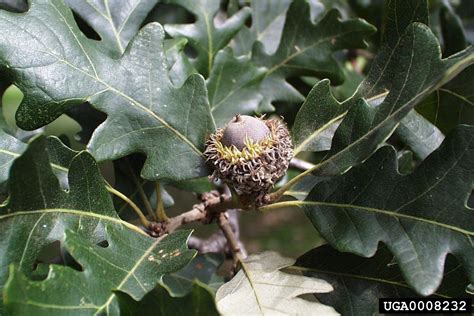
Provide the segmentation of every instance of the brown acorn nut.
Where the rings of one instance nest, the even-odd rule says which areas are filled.
[[[219,129],[211,135],[206,144],[205,156],[215,169],[212,177],[221,179],[234,188],[238,194],[254,200],[257,206],[264,204],[264,197],[277,180],[284,176],[288,168],[289,162],[293,155],[291,138],[285,123],[279,119],[270,119],[266,120],[245,115],[236,115],[223,129]]]

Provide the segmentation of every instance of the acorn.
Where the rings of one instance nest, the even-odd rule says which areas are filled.
[[[286,174],[290,161],[293,156],[292,143],[286,124],[280,119],[266,119],[243,115],[236,115],[223,129],[219,129],[212,135],[206,143],[206,148],[204,155],[214,168],[211,178],[220,179],[232,187],[239,196],[245,197],[246,201],[252,200],[257,207],[265,204],[265,196],[277,181]]]

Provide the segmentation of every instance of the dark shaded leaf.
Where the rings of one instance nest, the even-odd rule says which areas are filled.
[[[441,282],[445,258],[448,253],[454,254],[465,267],[470,282],[474,281],[474,275],[472,239],[474,234],[474,214],[465,202],[470,194],[474,175],[474,127],[463,126],[456,129],[443,143],[439,149],[434,152],[411,174],[404,176],[399,174],[394,150],[390,147],[383,147],[372,157],[363,164],[336,178],[319,184],[312,190],[304,202],[298,202],[318,230],[328,242],[341,251],[348,251],[367,257],[375,254],[379,242],[383,242],[394,255],[409,285],[422,295],[429,295],[435,292]]]
[[[244,26],[234,39],[233,46],[237,55],[248,55],[252,50],[253,44],[257,41],[261,42],[264,47],[266,52],[270,54],[274,53],[278,47],[283,29],[288,8],[291,2],[290,0],[275,0],[271,1],[253,1],[250,3],[252,18],[252,24],[250,28]]]
[[[327,281],[334,287],[334,291],[326,294],[316,294],[318,299],[323,303],[332,306],[343,315],[374,315],[378,313],[379,298],[418,297],[405,282],[397,265],[393,260],[393,256],[386,247],[380,247],[373,258],[364,258],[351,254],[339,252],[326,245],[310,251],[299,258],[296,263],[294,269],[304,271],[305,275],[312,276],[318,279],[323,279]],[[432,297],[457,297],[468,296],[464,289],[468,283],[462,266],[455,262],[454,258],[448,256],[445,268],[443,284]]]
[[[443,133],[447,133],[453,129],[457,124],[465,124],[474,125],[474,95],[472,87],[474,86],[474,65],[467,68],[451,81],[434,92],[421,103],[417,106],[417,110],[427,119],[438,127]]]
[[[162,284],[173,297],[182,297],[187,295],[192,292],[197,280],[200,283],[205,284],[210,292],[216,291],[218,287],[224,283],[224,278],[216,274],[218,269],[224,261],[224,258],[222,254],[210,253],[205,254],[201,254],[197,256],[184,268],[174,273],[166,275],[163,278]]]
[[[435,37],[427,26],[419,23],[413,23],[406,29],[406,33],[396,42],[393,51],[388,44],[377,56],[368,78],[364,82],[360,93],[366,97],[372,96],[376,93],[388,89],[389,93],[381,104],[377,106],[368,105],[364,99],[358,99],[345,116],[333,138],[331,149],[326,156],[312,171],[315,175],[329,176],[340,173],[368,157],[392,132],[407,113],[426,96],[453,78],[466,67],[474,62],[474,49],[471,47],[450,58],[441,59],[439,45]]]
[[[165,30],[173,37],[184,37],[188,39],[190,45],[196,50],[197,54],[194,64],[197,70],[206,77],[210,74],[217,52],[228,44],[232,38],[240,29],[243,25],[245,21],[250,15],[250,8],[244,8],[218,25],[215,24],[215,17],[219,10],[219,0],[207,0],[203,1],[183,0],[168,0],[167,3],[180,5],[188,10],[196,16],[196,22],[192,24],[177,25],[165,24]]]
[[[68,312],[76,315],[105,313],[109,315],[119,315],[119,305],[116,294],[118,290],[129,295],[135,300],[139,301],[156,286],[164,274],[178,270],[191,260],[195,252],[186,249],[186,243],[190,231],[180,231],[160,239],[154,239],[123,228],[109,226],[106,230],[106,239],[109,245],[105,248],[93,244],[77,233],[72,230],[66,230],[64,242],[66,248],[82,267],[82,271],[78,271],[68,267],[51,265],[48,276],[44,281],[32,281],[27,278],[13,266],[4,292],[5,302],[8,311],[13,314],[29,315],[41,313],[47,315],[63,315]]]
[[[177,39],[166,39],[164,42],[165,52],[169,66],[170,64],[169,75],[171,80],[175,86],[179,87],[183,85],[188,77],[197,72],[195,68],[191,64],[188,58],[184,52],[185,45],[187,44],[187,39],[183,38],[179,38]]]
[[[442,32],[442,36],[444,41],[444,56],[449,56],[458,52],[464,49],[468,44],[464,34],[462,23],[459,17],[458,17],[449,3],[450,2],[442,2],[442,6],[439,13],[440,15],[440,23]]]
[[[267,99],[263,102],[270,103],[275,100],[295,102],[303,99],[300,93],[286,81],[287,78],[305,75],[330,78],[333,83],[338,84],[344,80],[342,68],[332,55],[333,53],[342,49],[366,47],[365,38],[375,32],[375,28],[364,21],[356,19],[341,21],[337,10],[330,10],[315,24],[311,21],[309,4],[303,0],[295,0],[290,6],[287,13],[280,44],[274,54],[268,54],[262,44],[258,42],[253,46],[252,59],[256,65],[266,67],[268,71],[262,85],[262,92]]]
[[[114,166],[114,179],[115,177],[114,187],[135,203],[141,210],[145,211],[149,206],[155,213],[156,199],[156,182],[151,182],[140,178],[139,175],[140,169],[142,168],[144,159],[138,155],[131,155],[115,161],[113,162]],[[114,204],[118,214],[123,219],[128,221],[137,218],[136,212],[131,208],[129,204],[122,199],[114,196]],[[164,189],[163,185],[160,185],[161,196],[164,208],[172,206],[174,201],[170,194]],[[148,206],[144,205],[148,202]]]
[[[437,90],[424,100],[421,104],[417,106],[417,110],[431,122],[440,128],[443,133],[447,133],[458,124],[474,124],[474,95],[471,88],[474,84],[474,65],[466,69],[450,82]],[[456,53],[464,49],[467,45],[467,41],[464,35],[461,22],[448,2],[443,2],[439,11],[442,33],[444,44],[444,54],[448,55]]]
[[[351,101],[340,103],[333,97],[330,91],[330,84],[329,80],[321,80],[312,89],[297,114],[292,130],[292,134],[294,145],[294,155],[298,155],[302,151],[320,151],[329,150],[331,146],[331,142],[335,131],[339,125],[341,120],[346,113]]]
[[[25,12],[28,8],[28,4],[27,0],[0,0],[0,9],[8,10],[8,11],[21,13],[19,12]]]
[[[66,114],[76,121],[81,127],[81,131],[76,134],[75,138],[80,142],[86,145],[90,140],[95,130],[100,124],[104,122],[107,116],[103,113],[96,110],[87,102],[79,106],[71,108]]]
[[[0,12],[0,27],[4,29],[14,28],[13,32],[1,32],[0,37],[0,64],[8,69],[8,73],[25,93],[25,97],[17,113],[17,122],[23,129],[33,129],[51,121],[71,107],[87,101],[108,115],[107,119],[95,132],[88,147],[98,160],[116,159],[133,152],[144,152],[148,158],[142,170],[143,177],[154,180],[162,178],[179,180],[207,174],[201,151],[207,136],[214,128],[203,77],[192,75],[180,89],[175,88],[167,75],[168,68],[162,45],[164,35],[160,24],[150,24],[141,31],[120,60],[115,60],[99,51],[97,42],[86,38],[79,30],[69,9],[59,0],[48,1],[38,0],[32,2],[31,9],[24,15],[17,15],[7,12]],[[48,21],[47,25],[41,21]]]
[[[213,190],[215,187],[208,177],[204,177],[200,178],[197,178],[183,181],[175,182],[170,182],[170,185],[184,191],[193,192],[199,194]]]
[[[401,77],[410,73],[410,68],[399,69],[401,65],[410,64],[409,55],[409,51],[400,51],[400,47],[406,43],[412,33],[415,40],[415,34],[410,30],[414,27],[412,23],[418,22],[429,26],[428,6],[426,0],[391,0],[386,2],[386,13],[382,43],[375,59],[372,64],[367,78],[364,82],[363,88],[363,96],[370,98],[385,92],[386,90],[391,91],[397,84]],[[432,44],[433,55],[435,50],[439,51],[438,47]],[[436,42],[434,35],[431,41]],[[405,56],[398,57],[403,52]],[[416,46],[413,43],[413,50]],[[424,45],[429,45],[427,41]],[[401,75],[396,76],[397,72]]]
[[[257,68],[251,63],[249,57],[243,56],[238,58],[234,57],[231,49],[224,49],[217,54],[211,73],[207,81],[207,85],[211,110],[218,127],[223,127],[231,118],[237,114],[250,114],[257,110],[259,104],[263,97],[259,91],[260,83],[264,76],[265,70],[262,68]]]
[[[14,160],[21,155],[21,153],[26,149],[27,145],[16,138],[10,135],[1,129],[0,130],[0,183],[6,182],[8,178],[10,168]]]
[[[67,174],[68,168],[74,156],[78,154],[78,152],[72,150],[65,146],[57,137],[51,136],[47,138],[48,155],[51,167],[54,173],[59,177],[62,188],[67,188]],[[5,183],[8,179],[11,166],[14,160],[20,156],[27,148],[27,144],[8,134],[0,130],[0,165],[1,163],[0,172],[0,183]]]
[[[172,297],[163,287],[157,287],[143,298],[140,302],[137,302],[127,295],[120,292],[116,293],[119,299],[120,309],[120,314],[132,316],[139,315],[158,315],[162,316],[173,315],[181,316],[196,315],[208,316],[219,315],[214,302],[214,298],[211,290],[205,285],[199,281],[195,281],[192,286],[191,292],[183,297]]]

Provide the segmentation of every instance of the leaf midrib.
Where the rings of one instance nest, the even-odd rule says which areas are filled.
[[[0,153],[3,153],[9,155],[13,157],[8,163],[12,162],[14,159],[20,157],[20,154],[3,149],[0,149]],[[50,163],[51,167],[52,167],[61,171],[68,172],[68,169],[59,165],[52,163]],[[4,165],[0,166],[0,167],[4,167],[2,166]]]
[[[299,144],[298,145],[294,150],[294,154],[295,156],[299,154],[300,152],[304,150],[304,149],[310,141],[316,138],[323,132],[332,124],[343,118],[347,113],[349,111],[344,111],[344,112],[331,119],[319,128],[312,133]]]
[[[135,273],[136,269],[144,262],[149,255],[157,246],[161,241],[164,238],[157,238],[143,254],[137,261],[123,279],[121,283],[117,286],[116,290],[121,290],[121,287],[127,282],[130,277],[134,277],[138,284],[143,288],[140,281],[136,278]],[[113,291],[112,293],[104,304],[98,308],[97,312],[93,315],[98,315],[105,307],[108,315],[110,304],[111,304],[113,299],[116,295]]]
[[[189,146],[200,156],[203,156],[203,153],[188,139],[177,130],[166,122],[163,118],[159,116],[154,112],[149,109],[140,102],[135,99],[112,86],[98,77],[93,76],[87,72],[74,65],[51,52],[46,52],[57,59],[57,60],[78,71],[97,81],[99,83],[108,88],[101,91],[109,90],[116,93],[118,95],[131,102],[133,107],[135,106],[154,117],[164,127],[168,129]],[[92,96],[90,96],[85,99],[88,99]]]
[[[94,218],[119,225],[122,225],[131,230],[137,233],[148,236],[147,234],[136,226],[120,219],[100,214],[85,211],[81,210],[71,209],[55,208],[48,209],[25,211],[20,211],[4,214],[6,215],[0,215],[0,221],[19,216],[35,215],[52,214],[58,213],[63,214],[75,215],[77,216]]]
[[[371,207],[350,204],[342,203],[329,202],[313,201],[287,201],[285,202],[280,202],[268,205],[267,208],[271,208],[289,206],[298,206],[298,207],[307,205],[310,206],[326,206],[344,209],[350,208],[353,209],[357,209],[368,212],[382,214],[393,217],[398,218],[402,218],[409,219],[414,221],[423,222],[432,225],[455,231],[464,235],[469,236],[474,236],[474,232],[466,230],[462,228],[438,222],[420,217],[413,216],[408,214],[402,213]],[[260,209],[265,210],[265,206]]]
[[[297,266],[292,266],[287,269],[302,271],[306,271],[319,273],[332,275],[340,277],[345,277],[359,279],[368,281],[372,281],[384,284],[387,284],[401,287],[409,289],[413,289],[411,287],[405,284],[380,278],[370,277],[364,275],[358,274],[346,273],[336,272],[329,270],[323,270],[312,268],[303,267]],[[433,293],[433,294],[442,297],[449,298],[451,297],[438,293]]]
[[[266,76],[268,76],[280,68],[284,66],[290,61],[306,51],[330,39],[335,39],[351,33],[364,32],[360,30],[350,30],[352,31],[343,32],[333,36],[325,37],[324,37],[313,44],[310,45],[300,49],[293,53],[288,56],[279,63],[275,65],[267,71]],[[277,51],[273,56],[275,56],[279,52]],[[293,46],[293,43],[290,45],[288,46]]]

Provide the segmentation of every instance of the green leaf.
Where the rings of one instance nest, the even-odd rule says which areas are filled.
[[[285,21],[287,11],[291,3],[291,0],[275,0],[271,1],[251,1],[250,5],[252,12],[252,24],[250,28],[244,26],[241,30],[235,37],[232,44],[238,56],[250,54],[252,47],[256,41],[261,42],[265,50],[268,54],[272,54],[277,50],[281,37]],[[319,1],[308,1],[310,8],[310,17],[313,22],[324,12],[325,5]]]
[[[114,188],[121,192],[137,205],[142,210],[148,210],[144,200],[148,201],[150,207],[154,210],[156,203],[156,183],[139,178],[139,172],[143,163],[143,158],[133,155],[114,161],[114,176],[115,180],[114,184]],[[137,218],[137,214],[131,207],[129,203],[118,197],[114,197],[114,204],[118,214],[123,219],[129,221]],[[160,188],[163,205],[166,209],[167,208],[173,205],[174,201],[170,194],[165,190],[163,185],[160,185]]]
[[[217,287],[224,283],[224,278],[217,275],[217,270],[222,264],[224,260],[222,254],[210,253],[197,255],[186,267],[174,273],[170,274],[164,276],[162,284],[173,297],[182,297],[187,295],[192,292],[197,280],[200,283],[205,284],[210,292],[215,292],[216,288]]]
[[[69,9],[59,0],[48,1],[38,0],[32,2],[30,10],[22,16],[6,12],[0,12],[0,28],[13,31],[2,32],[0,36],[0,64],[8,69],[8,73],[25,93],[25,97],[16,115],[19,126],[25,129],[33,129],[51,121],[71,107],[87,101],[108,115],[107,120],[94,132],[89,148],[97,160],[117,159],[133,152],[143,152],[148,158],[142,170],[142,177],[153,180],[162,178],[178,180],[207,175],[202,152],[207,135],[215,129],[210,111],[204,80],[199,74],[190,76],[181,88],[175,88],[168,76],[168,68],[163,49],[163,30],[158,23],[150,24],[141,30],[121,59],[115,60],[100,51],[97,42],[86,38],[79,30]]]
[[[214,19],[219,9],[220,1],[216,0],[205,0],[201,1],[185,0],[167,0],[168,3],[179,5],[185,8],[196,16],[196,22],[192,24],[176,25],[165,25],[165,30],[173,37],[183,37],[188,39],[190,45],[196,50],[197,54],[194,64],[197,70],[202,74],[207,77],[211,72],[215,57],[218,51],[226,46],[243,25],[245,21],[250,15],[250,8],[244,8],[217,26],[215,24]]]
[[[106,232],[107,248],[95,245],[73,230],[66,230],[64,244],[68,251],[82,267],[82,271],[78,271],[68,267],[51,265],[48,276],[44,281],[31,281],[14,267],[10,269],[11,273],[4,292],[5,302],[7,309],[11,314],[24,315],[40,314],[45,315],[62,315],[69,313],[76,315],[105,313],[109,315],[120,315],[116,292],[118,291],[129,294],[136,301],[141,300],[146,294],[152,290],[165,274],[178,270],[190,261],[196,252],[187,249],[186,242],[189,236],[190,231],[180,231],[160,239],[154,239],[120,227],[108,226]]]
[[[157,287],[143,298],[140,302],[137,302],[125,294],[118,292],[120,308],[120,315],[131,316],[143,314],[144,315],[161,315],[159,316],[175,315],[179,316],[198,315],[206,316],[219,315],[214,302],[214,298],[211,290],[205,285],[198,281],[194,281],[191,292],[187,295],[183,297],[172,297],[163,287]]]
[[[61,187],[51,168],[48,154],[51,150],[43,136],[34,140],[20,157],[15,160],[11,168],[9,183],[9,201],[0,208],[0,289],[2,289],[7,278],[8,266],[12,263],[16,263],[18,269],[27,275],[31,275],[38,255],[43,248],[54,241],[62,240],[66,229],[75,229],[83,236],[95,242],[101,241],[105,225],[117,226],[141,235],[145,235],[139,228],[121,220],[117,215],[94,160],[86,151],[75,156],[69,167],[69,191],[65,192]]]
[[[98,111],[92,107],[92,105],[86,102],[78,106],[74,107],[67,111],[67,115],[79,124],[81,128],[80,132],[75,135],[74,136],[76,140],[83,144],[87,144],[96,128],[106,119],[106,115],[103,113]]]
[[[165,53],[167,57],[168,63],[170,65],[169,74],[170,78],[174,85],[178,87],[183,85],[188,77],[197,72],[195,68],[191,64],[188,58],[184,52],[185,45],[187,44],[187,40],[183,38],[176,39],[167,39],[164,41]]]
[[[0,183],[5,183],[8,179],[9,171],[11,166],[13,162],[26,148],[26,144],[2,130],[0,128]]]
[[[474,96],[470,88],[474,83],[474,65],[467,68],[451,81],[428,96],[422,103],[417,106],[417,110],[432,123],[439,127],[442,132],[446,134],[459,124],[474,124]],[[448,2],[442,2],[439,14],[444,46],[444,54],[448,55],[456,53],[466,48],[467,44],[459,17],[456,15]]]
[[[439,129],[414,110],[412,110],[401,120],[400,124],[396,130],[395,133],[416,155],[419,159],[423,160],[432,152],[438,148],[444,139],[444,136]]]
[[[342,118],[347,112],[351,101],[340,103],[333,97],[330,91],[330,81],[326,79],[318,82],[312,89],[298,112],[292,129],[292,133],[294,145],[294,155],[298,155],[301,151],[322,151],[330,149],[333,135],[339,124]]]
[[[244,26],[239,33],[235,36],[233,46],[237,55],[247,55],[251,52],[253,44],[257,41],[261,42],[268,53],[274,53],[278,47],[282,33],[288,8],[291,2],[290,0],[275,0],[273,1],[253,1],[250,3],[252,18],[252,24],[250,28]]]
[[[379,298],[384,297],[396,298],[407,297],[419,297],[408,286],[404,281],[397,264],[393,260],[393,256],[386,247],[381,247],[373,258],[364,258],[351,254],[339,252],[326,245],[309,251],[298,259],[293,269],[303,271],[305,275],[326,280],[334,287],[334,291],[326,294],[316,294],[317,298],[323,303],[332,306],[343,315],[376,315],[378,312]],[[438,297],[450,298],[468,296],[464,289],[468,282],[460,265],[450,256],[448,256],[445,268],[443,284],[433,296]]]
[[[401,174],[408,174],[414,171],[415,165],[415,163],[413,157],[413,152],[408,150],[403,150],[398,152],[397,156],[398,168],[398,172]]]
[[[383,44],[374,61],[368,76],[362,84],[359,94],[368,100],[376,98],[382,93],[389,92],[381,104],[369,105],[362,99],[356,101],[345,116],[334,136],[331,148],[325,159],[316,166],[313,174],[326,176],[340,173],[366,158],[390,135],[400,122],[423,98],[454,77],[464,68],[474,62],[474,49],[470,48],[449,59],[441,59],[439,45],[436,39],[427,26],[412,21],[421,21],[426,22],[428,18],[426,1],[399,1],[388,2],[388,14],[385,28]],[[405,139],[416,131],[406,129],[414,126],[408,121],[413,119],[414,114],[402,123],[403,135]],[[433,144],[428,148],[417,148],[418,154],[424,157],[437,144]],[[417,138],[411,137],[408,141],[413,145]],[[432,131],[428,130],[427,135]]]
[[[410,64],[409,51],[403,52],[405,56],[399,57],[400,52],[400,46],[405,45],[413,27],[413,23],[417,22],[425,25],[429,25],[429,20],[427,0],[394,0],[386,2],[386,12],[385,22],[383,26],[382,43],[376,57],[373,62],[368,75],[362,86],[364,97],[372,97],[381,94],[387,90],[391,91],[401,78],[395,74],[399,72],[402,76],[410,74],[406,67],[400,70],[399,65]],[[439,47],[432,47],[433,55],[435,50],[439,51]],[[413,34],[414,40],[417,39],[416,34]],[[428,41],[423,45],[428,46]],[[434,35],[431,41],[435,41]]]
[[[109,4],[109,1],[95,0],[79,1],[69,0],[65,0],[68,5],[100,35],[101,39],[101,46],[111,57],[120,57],[124,52],[131,39],[135,36],[139,28],[148,14],[158,1],[156,0],[128,0]]]
[[[248,57],[244,56],[238,58],[234,57],[231,49],[224,49],[218,53],[215,59],[215,63],[213,67],[207,83],[210,104],[212,113],[218,127],[224,126],[231,118],[237,114],[250,114],[257,110],[259,104],[263,97],[259,91],[259,87],[264,75],[265,70],[254,66]]]
[[[338,84],[344,80],[342,68],[332,55],[337,51],[350,48],[360,48],[367,47],[364,39],[375,31],[374,27],[362,20],[356,19],[341,21],[337,10],[330,10],[314,25],[311,20],[309,4],[303,0],[295,0],[290,6],[287,13],[284,27],[279,47],[274,54],[269,55],[262,44],[258,42],[253,46],[252,59],[256,65],[268,68],[261,90],[266,98],[265,102],[269,103],[276,100],[295,102],[303,99],[300,93],[286,81],[286,78],[305,75],[330,78],[333,83]]]
[[[439,11],[442,35],[444,42],[444,55],[447,56],[454,54],[464,49],[468,44],[464,34],[463,27],[461,20],[456,14],[451,6],[449,2],[442,2],[440,12]]]
[[[200,194],[211,191],[211,190],[215,189],[215,187],[208,177],[203,177],[201,178],[196,178],[188,180],[176,182],[172,182],[169,184],[181,190],[182,190],[195,193]]]
[[[471,92],[474,85],[474,66],[470,66],[463,71],[455,78],[445,85],[441,87],[430,95],[421,103],[417,106],[417,110],[427,119],[438,127],[444,133],[449,133],[457,124],[465,124],[474,125],[474,94]]]
[[[47,138],[48,154],[53,171],[60,180],[61,185],[64,189],[68,187],[67,178],[67,173],[69,165],[74,157],[78,152],[72,150],[65,146],[57,137],[51,136]],[[11,166],[14,160],[20,156],[27,148],[27,144],[12,136],[0,130],[0,184],[5,183],[8,179]]]
[[[4,0],[0,2],[0,9],[8,10],[12,12],[25,12],[28,8],[28,4],[26,0]]]
[[[409,285],[422,295],[431,295],[441,283],[445,258],[448,253],[454,254],[464,265],[470,281],[474,282],[474,275],[472,239],[474,234],[474,213],[465,203],[471,191],[474,174],[474,127],[463,126],[456,129],[443,143],[440,148],[431,154],[413,173],[404,176],[397,173],[397,164],[395,152],[392,147],[383,147],[362,165],[355,167],[343,175],[317,185],[310,193],[304,202],[295,203],[303,208],[313,224],[328,242],[341,251],[352,252],[362,256],[373,256],[379,243],[383,242],[394,255]]]
[[[338,174],[346,170],[355,164],[367,158],[393,131],[408,112],[426,96],[450,80],[466,67],[474,61],[474,49],[471,47],[450,58],[441,59],[438,42],[427,26],[417,23],[410,25],[394,51],[385,72],[380,72],[377,81],[370,77],[366,80],[362,94],[369,95],[381,88],[380,83],[387,83],[390,76],[390,91],[382,103],[375,107],[367,104],[364,99],[360,99],[351,107],[334,135],[331,148],[324,160],[319,163],[311,171],[314,175],[326,176]],[[382,54],[377,57],[383,60],[386,56]],[[377,60],[373,63],[378,64]]]
[[[310,293],[324,293],[332,291],[332,287],[325,281],[282,272],[279,270],[290,266],[294,263],[293,259],[285,258],[274,252],[266,252],[258,255],[251,255],[242,263],[243,267],[232,280],[226,283],[218,289],[216,296],[217,307],[222,315],[272,315],[276,313],[283,314],[312,314],[337,315],[333,308],[316,302],[310,302],[298,296]]]

